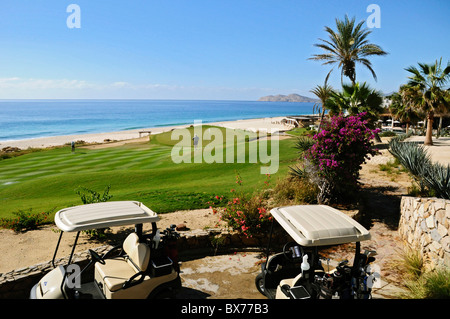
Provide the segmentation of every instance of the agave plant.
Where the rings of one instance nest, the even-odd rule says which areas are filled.
[[[408,170],[412,176],[419,186],[422,193],[425,189],[425,183],[423,178],[426,171],[426,167],[431,166],[431,160],[429,155],[423,146],[412,142],[402,142],[398,139],[393,138],[389,144],[389,152],[395,157],[399,160],[400,164]]]
[[[418,184],[422,193],[427,188],[434,191],[435,195],[440,198],[450,199],[450,165],[444,166],[438,163],[432,163],[431,159],[424,146],[411,142],[402,142],[398,139],[393,139],[389,144],[389,150],[392,155],[397,158],[402,165],[409,171]]]
[[[419,177],[423,176],[425,172],[425,167],[430,166],[431,160],[429,155],[423,146],[413,142],[393,142],[391,141],[389,150],[393,156],[395,156],[406,169],[410,171],[413,176]]]
[[[444,166],[440,164],[436,163],[426,167],[426,171],[423,177],[424,182],[428,188],[433,189],[437,197],[446,199],[450,199],[450,165]]]

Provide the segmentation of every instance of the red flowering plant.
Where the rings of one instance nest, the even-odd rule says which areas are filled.
[[[33,230],[44,224],[49,222],[49,216],[52,212],[52,211],[36,213],[33,213],[31,209],[27,211],[20,210],[12,213],[15,217],[6,217],[0,218],[0,227],[13,230],[16,232],[20,232],[29,230]]]
[[[223,196],[215,196],[214,201],[210,203],[214,214],[220,214],[220,220],[226,223],[230,228],[243,234],[248,237],[251,237],[256,234],[267,232],[269,223],[272,219],[265,206],[263,198],[258,195],[249,195],[235,189],[230,189],[231,196],[227,198]],[[242,186],[243,181],[239,174],[236,175],[236,183],[239,187]],[[265,187],[269,186],[270,175],[266,175]]]
[[[357,183],[361,166],[370,155],[374,155],[379,152],[373,148],[373,140],[380,129],[373,129],[367,118],[365,112],[357,115],[344,117],[342,116],[333,116],[324,124],[323,129],[312,137],[313,141],[312,145],[303,153],[304,157],[304,171],[293,169],[297,175],[307,175],[319,187],[320,191],[318,197],[320,203],[347,198],[353,194],[357,187]]]

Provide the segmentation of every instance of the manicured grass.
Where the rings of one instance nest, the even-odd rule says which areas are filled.
[[[57,210],[69,206],[82,204],[75,190],[78,186],[82,186],[101,192],[107,185],[111,185],[112,200],[136,200],[141,201],[159,213],[183,209],[191,209],[208,207],[207,201],[216,195],[227,195],[232,188],[236,188],[235,177],[238,172],[243,180],[243,189],[249,192],[263,185],[266,176],[260,172],[261,163],[249,163],[247,154],[245,163],[183,163],[177,164],[172,161],[171,154],[173,146],[178,141],[171,141],[169,133],[165,133],[152,138],[151,142],[100,149],[77,148],[76,152],[72,153],[70,147],[47,150],[28,154],[0,161],[0,217],[12,216],[12,212],[32,208],[34,212],[53,209]],[[285,176],[289,166],[295,162],[296,153],[293,147],[295,139],[279,140],[279,169],[272,179]],[[219,144],[222,149],[226,152],[226,143]],[[225,136],[227,131],[220,129]],[[232,146],[235,150],[240,146]]]
[[[310,127],[306,128],[302,127],[297,127],[299,128],[295,128],[289,131],[288,130],[288,134],[295,136],[313,135],[317,132],[316,131],[309,128]]]

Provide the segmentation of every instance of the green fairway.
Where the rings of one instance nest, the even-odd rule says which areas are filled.
[[[243,177],[243,190],[250,191],[262,186],[266,176],[260,173],[261,163],[249,163],[248,150],[250,143],[261,144],[257,141],[244,142],[246,155],[244,163],[196,163],[194,159],[189,162],[177,164],[173,162],[171,155],[172,150],[177,141],[170,140],[169,132],[151,138],[151,142],[129,144],[110,148],[96,149],[78,148],[73,154],[69,147],[46,150],[0,161],[0,217],[11,216],[11,213],[20,209],[32,209],[36,212],[81,204],[79,197],[75,192],[76,187],[82,186],[101,192],[106,186],[111,185],[112,200],[134,200],[141,201],[159,213],[183,209],[194,209],[208,206],[207,201],[216,195],[227,195],[231,188],[236,188],[235,179],[237,172]],[[295,162],[296,153],[293,147],[294,139],[279,140],[279,169],[272,179],[285,176],[289,166]],[[224,138],[215,149],[213,154],[223,150],[223,159],[228,146],[237,151],[240,145],[227,145]],[[225,129],[220,129],[222,133],[226,134]],[[203,132],[210,127],[204,126]]]

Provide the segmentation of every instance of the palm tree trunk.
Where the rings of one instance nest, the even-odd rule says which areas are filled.
[[[427,127],[426,134],[424,142],[424,145],[433,145],[432,137],[433,123],[434,117],[434,113],[435,112],[431,111],[428,113],[427,120]]]
[[[441,133],[442,127],[443,116],[441,115],[439,119],[439,123],[437,131],[437,138],[439,138]]]
[[[318,128],[318,132],[320,132],[322,124],[322,123],[324,116],[325,110],[322,106],[322,111],[320,116],[320,120]]]
[[[410,125],[408,121],[406,124],[406,136],[409,132],[409,125]]]

